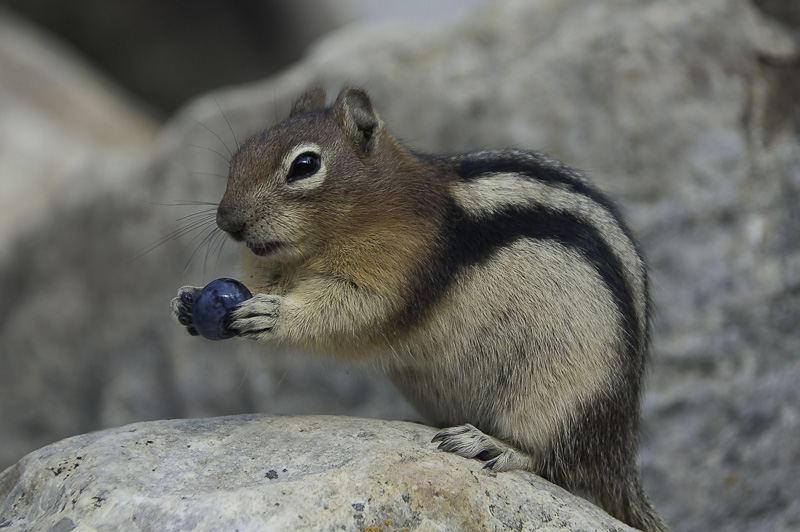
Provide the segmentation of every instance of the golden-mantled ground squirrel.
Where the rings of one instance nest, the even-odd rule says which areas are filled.
[[[568,489],[588,491],[612,515],[647,532],[668,530],[643,491],[636,461],[643,372],[648,351],[649,304],[647,271],[637,247],[614,205],[581,174],[537,152],[506,150],[443,156],[412,153],[387,130],[364,90],[349,88],[327,108],[323,89],[311,89],[298,97],[287,120],[245,142],[231,160],[228,185],[217,212],[217,225],[246,246],[242,279],[255,295],[232,312],[228,326],[241,338],[268,341],[342,358],[376,360],[415,407],[442,430],[435,438],[446,451],[487,460],[486,467],[494,471],[530,470]],[[173,303],[174,314],[191,327],[191,300],[200,288],[184,286]]]

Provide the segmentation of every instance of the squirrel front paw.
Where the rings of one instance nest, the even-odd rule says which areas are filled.
[[[178,295],[172,300],[171,305],[173,310],[172,314],[174,319],[180,324],[186,327],[190,335],[195,336],[199,334],[194,326],[192,316],[192,308],[197,295],[202,289],[202,287],[184,286],[178,290]]]
[[[265,294],[257,294],[250,299],[245,301],[232,311],[229,317],[228,326],[237,336],[254,340],[263,340],[271,337],[271,333],[277,322],[280,312],[281,298],[275,295]]]

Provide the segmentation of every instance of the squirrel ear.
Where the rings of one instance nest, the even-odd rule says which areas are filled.
[[[324,89],[320,87],[312,87],[303,92],[295,101],[291,109],[289,116],[292,117],[299,114],[324,108],[326,101],[326,94]]]
[[[356,88],[349,88],[341,91],[333,107],[334,111],[348,138],[363,155],[368,155],[374,146],[381,122],[368,95],[364,90]]]

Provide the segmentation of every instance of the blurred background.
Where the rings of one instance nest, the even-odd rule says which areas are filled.
[[[648,491],[674,530],[800,530],[800,206],[800,3],[777,0],[608,0],[604,2],[507,0],[371,2],[366,0],[238,2],[0,0],[0,387],[0,470],[38,447],[71,435],[143,420],[247,413],[326,413],[419,420],[379,371],[344,365],[308,354],[269,350],[242,342],[209,342],[190,337],[170,320],[169,303],[178,287],[237,274],[238,247],[213,230],[213,204],[223,195],[228,158],[242,139],[286,116],[293,98],[309,84],[323,85],[331,98],[348,83],[367,87],[389,127],[415,149],[457,151],[515,146],[542,150],[588,173],[621,204],[651,263],[657,316],[644,419],[642,467]]]
[[[301,57],[309,45],[323,35],[339,27],[356,23],[407,20],[418,26],[445,24],[470,8],[487,0],[442,0],[434,3],[421,0],[377,2],[366,0],[347,0],[327,2],[321,0],[269,1],[247,0],[233,4],[212,0],[191,2],[145,0],[138,2],[125,0],[111,3],[98,0],[78,0],[67,3],[50,0],[1,0],[3,5],[49,32],[71,48],[136,101],[140,109],[156,119],[163,120],[192,97],[219,87],[256,80],[287,66]]]

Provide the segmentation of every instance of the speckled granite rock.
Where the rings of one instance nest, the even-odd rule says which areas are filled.
[[[481,463],[438,451],[430,441],[436,429],[416,424],[343,417],[281,417],[255,415],[208,419],[147,422],[70,438],[34,452],[0,475],[0,527],[5,531],[39,530],[124,531],[130,530],[277,531],[465,531],[544,530],[551,531],[632,531],[589,503],[533,475],[518,472],[494,474],[482,470]]]

